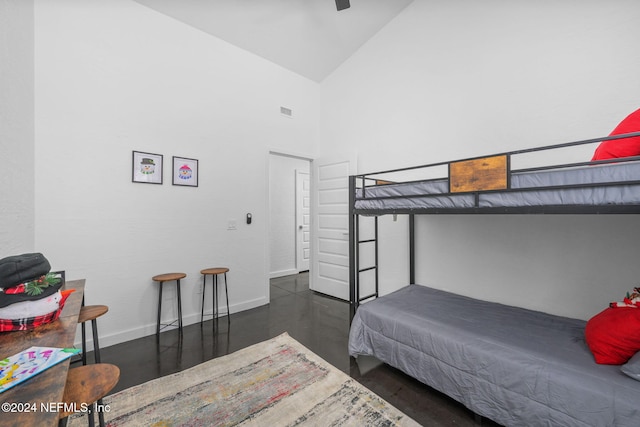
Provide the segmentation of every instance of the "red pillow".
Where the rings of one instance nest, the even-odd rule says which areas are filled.
[[[601,142],[595,151],[592,160],[602,160],[606,159],[627,157],[640,155],[640,137],[626,138]],[[611,133],[610,136],[640,131],[640,108],[625,118]]]
[[[636,352],[640,351],[640,308],[622,307],[620,308],[607,308],[589,320],[586,325],[585,334],[586,341],[598,364],[605,364],[618,365],[626,363]]]

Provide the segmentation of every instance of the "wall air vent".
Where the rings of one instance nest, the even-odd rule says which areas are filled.
[[[293,113],[292,109],[280,106],[280,111],[281,115],[285,116],[292,119]]]

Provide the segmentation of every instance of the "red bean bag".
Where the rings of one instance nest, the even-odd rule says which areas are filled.
[[[640,136],[628,138],[605,141],[601,142],[595,151],[592,161],[635,156],[640,156]],[[640,132],[640,108],[625,118],[611,133],[609,136],[618,135],[627,133]]]
[[[625,363],[636,353],[640,350],[640,308],[623,307],[621,308],[608,308],[591,318],[587,323],[585,329],[585,336],[587,344],[594,356],[596,363],[601,364],[621,365]]]

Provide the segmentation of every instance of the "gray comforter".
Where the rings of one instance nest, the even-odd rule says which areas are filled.
[[[418,285],[410,285],[398,291],[360,306],[352,322],[349,341],[349,352],[352,356],[371,355],[397,368],[457,400],[476,413],[507,426],[640,426],[640,383],[621,373],[620,366],[597,365],[584,340],[584,321],[474,299]]]

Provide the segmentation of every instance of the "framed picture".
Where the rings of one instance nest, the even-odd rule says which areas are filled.
[[[133,151],[132,162],[132,181],[140,183],[161,184],[163,183],[163,156],[160,154],[156,154],[143,152]]]
[[[189,186],[198,187],[198,160],[188,158],[173,156],[173,185]]]

